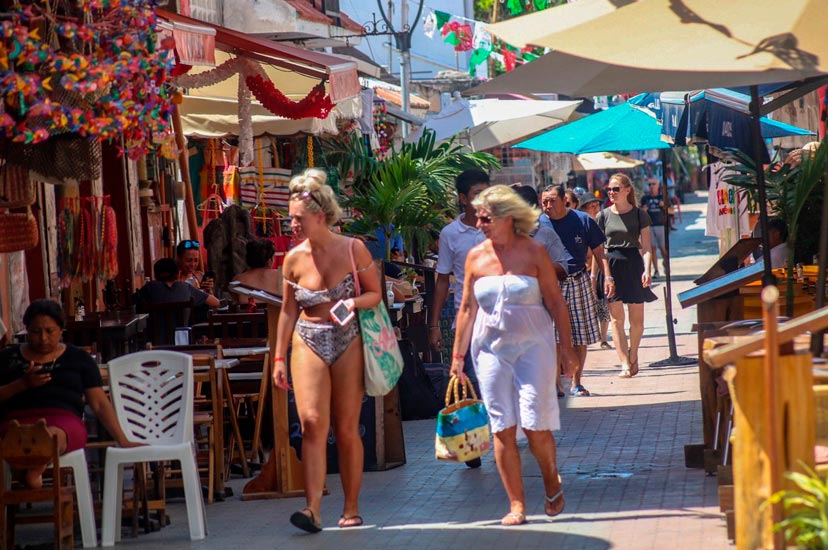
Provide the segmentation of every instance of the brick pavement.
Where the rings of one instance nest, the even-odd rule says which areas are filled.
[[[456,548],[460,546],[538,548],[647,550],[728,549],[723,521],[718,511],[716,479],[684,467],[683,445],[700,441],[697,367],[650,368],[645,364],[668,357],[663,299],[646,307],[645,337],[640,351],[642,371],[635,379],[618,379],[615,352],[591,349],[583,383],[594,393],[588,398],[565,398],[562,413],[563,428],[556,436],[566,498],[566,512],[552,520],[543,514],[543,489],[540,474],[524,443],[522,447],[529,523],[521,527],[502,528],[498,520],[509,508],[491,455],[484,458],[482,468],[474,470],[433,460],[433,420],[404,423],[408,463],[401,469],[365,474],[361,505],[366,527],[342,531],[334,526],[343,504],[338,476],[328,477],[331,494],[322,505],[326,529],[318,535],[304,535],[287,524],[289,513],[304,506],[300,499],[243,502],[237,497],[207,507],[210,534],[205,542],[190,543],[182,503],[171,504],[172,525],[160,532],[124,540],[119,547],[149,550],[172,548],[222,549],[297,548]],[[687,275],[697,274],[712,263],[715,244],[703,238],[702,204],[689,204],[682,232],[676,233],[674,294],[692,285]],[[683,311],[674,303],[679,354],[696,356],[695,336],[689,332],[695,310]],[[20,528],[20,543],[43,541],[48,535],[43,528]],[[246,480],[236,479],[229,482],[238,495]]]

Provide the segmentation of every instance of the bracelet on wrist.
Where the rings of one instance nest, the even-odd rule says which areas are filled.
[[[455,359],[465,359],[465,355],[457,354],[452,354],[452,358]]]
[[[274,359],[274,363],[280,362],[284,362],[285,361],[285,357],[275,357]]]
[[[614,282],[614,278],[610,276],[606,276],[605,279],[607,281]]]

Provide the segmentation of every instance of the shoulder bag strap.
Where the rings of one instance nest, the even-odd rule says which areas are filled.
[[[355,288],[355,293],[358,297],[361,293],[361,289],[359,280],[359,276],[354,256],[354,246],[357,239],[351,239],[349,245],[349,253],[352,271],[354,280]]]

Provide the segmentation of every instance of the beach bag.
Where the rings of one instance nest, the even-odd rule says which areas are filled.
[[[365,380],[365,389],[367,396],[380,397],[390,392],[396,385],[403,371],[404,363],[389,315],[382,302],[372,308],[366,309],[357,309],[363,344]],[[355,286],[355,292],[358,297],[361,293],[360,284],[353,251],[355,241],[352,240],[349,247],[350,258]]]
[[[19,166],[6,162],[2,168],[2,176],[0,176],[0,208],[13,209],[27,207],[33,205],[36,199],[35,194],[35,185],[29,178],[28,171],[25,167]]]
[[[491,449],[489,419],[484,403],[478,399],[473,387],[467,378],[462,384],[454,375],[450,380],[445,397],[445,407],[437,415],[435,443],[435,455],[437,459],[452,462],[467,462],[481,457]],[[462,401],[460,397],[459,388],[462,388]]]

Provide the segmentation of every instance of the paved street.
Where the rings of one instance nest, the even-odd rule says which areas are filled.
[[[216,549],[301,548],[502,548],[620,549],[728,549],[723,518],[718,512],[717,479],[684,467],[683,445],[701,442],[697,366],[650,368],[647,363],[668,357],[663,299],[647,306],[645,337],[641,351],[641,375],[629,380],[618,379],[615,351],[590,351],[584,382],[592,397],[566,397],[562,414],[563,429],[556,435],[566,498],[566,511],[554,520],[543,515],[543,489],[539,472],[524,443],[523,452],[529,523],[519,527],[501,528],[499,520],[509,509],[491,454],[484,458],[483,467],[475,471],[433,459],[433,421],[405,422],[407,465],[391,471],[365,474],[361,511],[367,526],[346,531],[335,528],[342,502],[338,476],[327,478],[331,494],[323,504],[325,530],[319,535],[303,535],[287,523],[290,513],[305,506],[300,499],[244,502],[237,497],[207,507],[210,534],[206,542],[189,543],[183,504],[171,504],[172,525],[160,532],[122,541],[121,548],[148,550],[172,548]],[[673,233],[675,293],[692,286],[691,277],[701,273],[715,260],[716,241],[703,236],[705,198],[688,196],[695,203],[684,206],[685,218],[679,232]],[[678,349],[681,355],[696,357],[695,336],[689,332],[696,311],[682,311],[674,300]],[[48,541],[49,532],[40,527],[19,530],[21,544]],[[246,480],[231,480],[237,496]],[[663,276],[654,291],[662,298]]]

